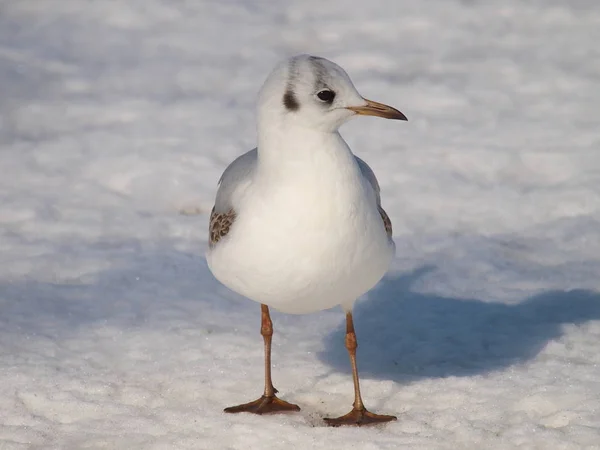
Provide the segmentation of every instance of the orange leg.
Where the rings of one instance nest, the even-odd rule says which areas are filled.
[[[263,304],[261,307],[261,335],[263,335],[265,356],[265,381],[264,394],[258,399],[254,401],[236,406],[225,408],[224,412],[231,413],[247,412],[257,414],[278,413],[282,412],[299,411],[300,409],[297,405],[286,402],[280,399],[275,395],[277,391],[273,386],[271,374],[271,345],[273,333],[273,325],[270,316],[268,306]]]
[[[354,385],[354,391],[355,399],[353,405],[353,409],[347,414],[337,418],[325,418],[326,423],[330,426],[352,425],[357,426],[389,422],[398,419],[394,416],[388,415],[380,415],[372,413],[365,408],[361,395],[359,383],[359,378],[356,360],[357,341],[353,323],[352,312],[346,313],[346,330],[345,345],[348,351],[351,361]]]

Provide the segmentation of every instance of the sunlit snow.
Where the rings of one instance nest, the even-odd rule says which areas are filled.
[[[421,1],[378,0],[358,1],[2,0],[0,12],[0,449],[503,449],[600,449],[600,3],[591,0]],[[407,124],[372,118],[355,119],[341,130],[350,147],[374,169],[381,183],[383,203],[394,224],[397,255],[388,277],[357,305],[355,316],[365,403],[374,411],[398,415],[398,422],[375,428],[327,428],[321,418],[348,412],[352,401],[352,382],[343,338],[344,316],[340,309],[300,317],[274,313],[274,380],[283,398],[303,407],[301,413],[277,416],[225,415],[222,408],[258,397],[263,385],[259,306],[230,292],[212,277],[205,263],[208,218],[220,173],[234,157],[255,146],[254,102],[257,91],[276,61],[297,53],[311,53],[331,59],[345,68],[362,95],[400,108],[409,118]]]

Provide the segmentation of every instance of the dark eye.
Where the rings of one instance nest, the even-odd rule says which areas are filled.
[[[328,103],[332,103],[334,99],[336,94],[333,91],[325,89],[326,90],[322,90],[317,93],[317,97],[322,101]]]

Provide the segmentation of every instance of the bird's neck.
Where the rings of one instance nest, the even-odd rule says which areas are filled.
[[[338,132],[326,132],[299,126],[292,126],[288,125],[284,127],[270,127],[268,131],[263,132],[259,131],[258,148],[258,170],[272,174],[283,173],[292,174],[296,172],[303,172],[308,171],[315,172],[335,170],[342,170],[346,167],[350,170],[354,170],[356,165],[354,157],[346,143]]]

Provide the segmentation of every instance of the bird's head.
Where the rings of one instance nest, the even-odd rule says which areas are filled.
[[[326,132],[335,132],[344,122],[357,115],[367,115],[400,120],[407,120],[405,115],[391,106],[365,99],[360,95],[347,74],[340,66],[326,59],[308,55],[298,55],[283,61],[271,72],[260,91],[258,105],[259,128],[265,124],[292,124]]]

